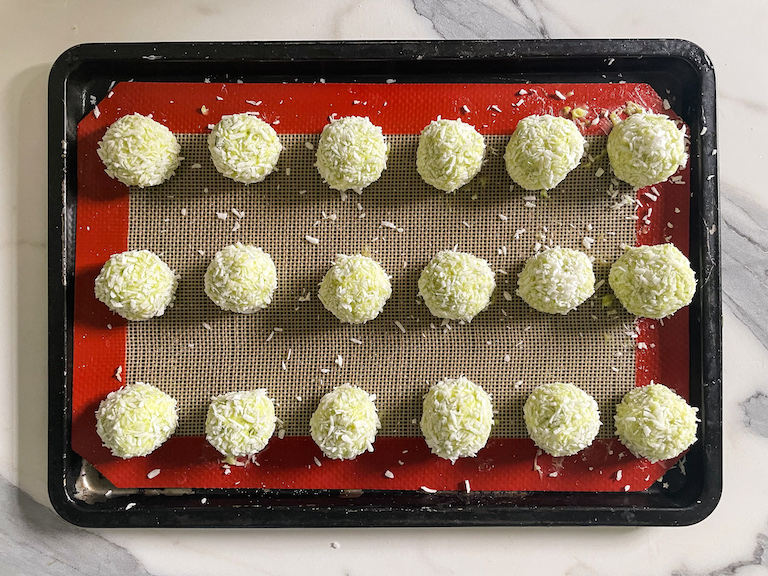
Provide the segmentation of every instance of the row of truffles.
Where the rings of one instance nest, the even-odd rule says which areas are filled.
[[[616,407],[615,425],[618,438],[636,457],[655,462],[677,457],[696,441],[697,410],[668,387],[654,383],[631,390]],[[433,454],[453,462],[460,458],[473,457],[486,445],[494,423],[492,398],[480,387],[463,376],[457,379],[446,379],[432,386],[424,398],[420,426],[426,443]],[[157,388],[144,383],[135,383],[110,393],[101,403],[96,413],[98,436],[113,455],[124,459],[148,455],[166,441],[175,431],[178,419],[175,399]],[[555,457],[572,456],[591,445],[602,425],[597,404],[591,396],[573,384],[556,382],[535,388],[523,406],[524,419],[529,435],[537,447]],[[375,396],[356,386],[344,383],[323,396],[310,419],[310,436],[328,459],[349,460],[374,449],[373,444],[381,425],[375,404]],[[206,440],[228,460],[253,456],[266,448],[278,425],[274,404],[264,389],[227,393],[213,398],[209,406],[205,426]]]
[[[671,244],[631,247],[611,265],[609,283],[616,297],[629,312],[638,316],[657,319],[666,318],[691,302],[696,289],[695,274],[685,256]],[[173,303],[178,277],[157,255],[145,250],[116,253],[105,263],[95,281],[95,296],[114,312],[129,320],[146,320],[161,315]],[[436,254],[422,271],[418,281],[419,294],[432,315],[439,318],[469,322],[489,305],[496,286],[494,274],[487,261],[467,253],[447,249]],[[583,252],[567,248],[550,248],[528,259],[519,275],[517,295],[535,310],[550,314],[568,314],[595,293],[595,277],[590,259]],[[207,268],[204,278],[205,293],[220,309],[245,314],[253,313],[269,305],[277,285],[277,271],[271,256],[258,247],[236,243],[217,252]],[[341,322],[359,324],[375,319],[382,311],[392,292],[390,277],[382,266],[370,257],[359,254],[354,256],[339,255],[320,283],[318,297],[322,304]]]
[[[504,158],[507,171],[512,180],[526,191],[544,191],[555,188],[581,161],[587,143],[575,123],[565,118],[545,114],[528,116],[519,121],[506,147]],[[644,187],[664,181],[686,163],[684,130],[666,116],[637,111],[612,129],[608,139],[607,152],[616,177],[636,187]],[[169,129],[148,117],[135,114],[120,118],[108,128],[97,149],[108,175],[129,186],[147,187],[159,184],[172,177],[181,160],[179,144]],[[387,164],[389,148],[381,128],[365,117],[349,116],[333,120],[323,128],[316,152],[316,169],[330,188],[341,191],[353,190],[359,194],[368,186],[379,179]],[[208,135],[208,146],[213,164],[223,176],[245,184],[261,182],[275,169],[283,147],[275,130],[269,124],[250,114],[224,115]],[[483,136],[472,126],[459,120],[437,119],[421,130],[417,152],[416,168],[426,183],[442,191],[453,192],[471,181],[481,169],[486,148]]]

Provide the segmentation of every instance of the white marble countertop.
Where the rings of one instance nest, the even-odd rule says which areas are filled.
[[[0,213],[0,561],[0,574],[187,575],[222,573],[255,574],[393,574],[528,573],[537,569],[553,575],[636,574],[763,574],[768,566],[768,486],[763,477],[768,439],[768,287],[768,198],[758,178],[766,154],[768,76],[761,59],[768,47],[763,24],[768,20],[768,4],[759,0],[720,2],[648,0],[622,7],[609,0],[569,2],[518,0],[395,0],[385,1],[235,0],[224,3],[173,0],[94,3],[86,0],[34,0],[4,3],[0,58],[0,104],[6,129],[0,140],[0,196],[7,209]],[[46,235],[46,145],[47,75],[52,63],[67,47],[84,42],[333,39],[542,38],[684,38],[700,44],[713,59],[717,75],[724,290],[724,493],[715,513],[698,525],[682,528],[559,528],[243,530],[83,530],[69,526],[51,511],[46,492]]]

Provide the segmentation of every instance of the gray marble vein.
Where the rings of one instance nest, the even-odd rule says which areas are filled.
[[[72,526],[0,476],[0,574],[18,576],[143,576],[150,575],[128,551],[86,530]]]
[[[721,198],[721,222],[723,289],[723,301],[762,343],[768,349],[768,307],[764,306],[768,299],[768,210],[739,194],[731,188],[724,186]]]
[[[461,0],[413,0],[414,9],[421,16],[429,20],[438,34],[445,39],[544,38],[550,37],[546,22],[540,12],[540,5],[532,0],[485,0],[467,3]]]
[[[768,565],[768,536],[761,533],[757,535],[755,550],[751,559],[732,562],[725,567],[704,573],[696,572],[692,572],[687,570],[681,571],[674,571],[672,576],[726,576],[753,573],[749,568],[755,566],[766,568]]]
[[[761,392],[757,393],[740,403],[743,414],[743,421],[745,426],[753,432],[761,436],[768,438],[768,396]]]

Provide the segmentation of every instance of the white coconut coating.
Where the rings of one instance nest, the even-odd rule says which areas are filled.
[[[564,118],[547,115],[533,115],[520,120],[506,147],[504,158],[507,170],[512,180],[526,190],[534,191],[551,189],[558,185],[579,163],[584,153],[585,140],[574,123]]]
[[[341,191],[352,190],[361,195],[363,189],[378,180],[386,166],[388,155],[388,147],[380,127],[373,124],[367,117],[349,116],[332,121],[324,127],[318,145],[316,155],[316,166],[322,178],[333,189]]]
[[[240,457],[251,456],[263,450],[267,445],[275,430],[277,420],[273,401],[267,395],[266,389],[230,392],[214,397],[208,409],[205,427],[207,441],[222,454],[230,459]]]
[[[432,314],[437,317],[469,322],[488,305],[496,285],[493,271],[485,260],[468,253],[449,250],[437,253],[421,273],[418,284],[419,293]]]
[[[538,311],[553,314],[566,314],[581,304],[594,293],[595,279],[591,262],[588,256],[582,252],[567,248],[553,248],[540,253],[528,259],[518,279],[518,288],[516,293],[529,305]]]
[[[140,321],[163,315],[167,307],[172,306],[179,277],[154,253],[144,250],[134,250],[112,255],[102,268],[95,281],[94,288],[95,296],[112,311],[129,320]]]
[[[392,293],[390,279],[383,267],[371,258],[359,254],[353,256],[337,255],[336,261],[321,282],[318,297],[327,310],[343,322],[358,324],[377,318]]]
[[[696,290],[696,277],[687,258],[673,244],[659,244],[661,245],[631,247],[612,265],[609,275],[609,283],[617,298],[629,312],[638,316],[657,319],[664,318],[673,314],[691,302]]]
[[[375,396],[369,394],[360,388],[344,383],[322,397],[318,406],[310,420],[310,435],[326,457],[339,460],[352,459],[367,451],[372,452],[377,431],[381,426],[374,402]]]
[[[258,247],[238,243],[224,248],[216,254],[210,263],[205,274],[205,292],[214,303],[224,310],[247,314],[254,313],[270,304],[277,285],[277,271],[271,256]]]
[[[468,183],[481,169],[485,148],[483,136],[471,125],[463,123],[460,119],[455,120],[441,119],[433,121],[421,131],[417,152],[417,169],[425,182],[445,192],[452,192]]]
[[[692,407],[671,389],[661,384],[652,384],[632,389],[617,406],[615,418],[616,429],[619,439],[635,456],[645,458],[652,462],[673,458],[679,455],[696,441],[697,421],[697,408]]]
[[[455,462],[459,458],[476,456],[477,452],[486,445],[494,421],[491,397],[480,387],[463,376],[457,379],[446,379],[432,386],[423,399],[423,412],[420,424],[426,443],[435,455]]]
[[[684,166],[687,160],[685,148],[685,131],[677,127],[674,121],[664,115],[641,112],[632,115],[615,125],[608,136],[607,149],[610,162],[616,177],[638,188],[653,185],[664,181],[676,172],[680,166]]]
[[[147,117],[137,114],[120,117],[108,128],[98,146],[97,153],[104,164],[106,173],[111,177],[128,186],[148,187],[160,184],[173,176],[182,159],[179,155],[181,148],[173,133],[165,126]]]
[[[164,443],[175,431],[178,420],[176,400],[154,386],[138,382],[132,385],[128,385],[110,393],[100,404],[96,412],[97,432],[104,445],[111,450],[113,455],[125,459],[148,455]]]
[[[590,445],[596,436],[601,425],[599,412],[597,403],[591,396],[573,384],[556,382],[537,387],[528,397],[523,408],[524,418],[529,435],[536,445],[549,454],[556,457],[573,455]]]
[[[208,146],[214,166],[221,174],[238,182],[249,184],[260,182],[273,172],[283,148],[276,132],[270,125],[255,116],[243,113],[223,116],[208,136]]]

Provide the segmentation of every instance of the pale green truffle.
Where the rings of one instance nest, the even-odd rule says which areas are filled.
[[[592,264],[588,256],[582,252],[567,248],[551,248],[528,259],[518,279],[517,295],[533,308],[541,312],[552,314],[566,314],[581,304],[594,293],[595,279]]]
[[[692,407],[681,397],[672,390],[662,384],[652,384],[632,389],[616,407],[615,424],[619,439],[635,456],[645,458],[652,462],[673,458],[679,455],[696,441],[697,421],[697,408]]]
[[[100,404],[96,412],[97,432],[104,445],[111,450],[113,455],[125,459],[148,455],[165,442],[175,431],[178,420],[176,400],[156,387],[138,382],[132,385],[128,385],[110,393]]]
[[[381,313],[392,292],[390,280],[382,266],[371,258],[359,254],[354,256],[337,255],[336,262],[326,274],[321,282],[318,296],[323,305],[337,318],[343,322],[358,324],[374,319]]]
[[[243,113],[223,116],[208,136],[208,146],[213,163],[219,172],[230,179],[246,184],[261,182],[274,170],[283,147],[275,130],[267,123],[252,115]]]
[[[683,129],[678,129],[674,121],[663,115],[647,113],[636,113],[614,126],[609,135],[607,143],[607,150],[611,165],[617,178],[626,182],[637,188],[653,185],[664,181],[686,163],[685,138]]]
[[[446,379],[432,386],[423,399],[423,412],[420,424],[426,443],[435,455],[455,462],[459,458],[476,456],[477,452],[485,446],[494,422],[491,398],[483,389],[463,376],[457,379]]]
[[[269,305],[277,285],[277,272],[272,258],[260,248],[250,245],[244,245],[238,242],[217,252],[209,265],[205,275],[205,292],[214,303],[224,310],[247,314],[255,312]]]
[[[310,435],[326,457],[339,460],[352,459],[367,451],[372,452],[376,434],[381,425],[374,402],[375,397],[358,387],[345,383],[324,395],[310,420]]]
[[[432,314],[437,317],[469,322],[488,305],[496,285],[493,271],[485,260],[468,253],[449,250],[437,253],[421,273],[418,284],[419,293]]]
[[[97,154],[101,159],[109,176],[128,186],[148,187],[160,184],[173,176],[182,159],[179,155],[181,148],[173,133],[165,126],[147,117],[137,114],[132,114],[120,118],[109,127],[98,145]]]
[[[454,120],[440,119],[430,123],[421,133],[417,150],[417,169],[425,182],[445,192],[452,192],[468,183],[481,169],[485,148],[483,136],[471,125],[463,123],[460,119]]]
[[[277,420],[273,401],[267,395],[266,389],[230,392],[213,398],[208,409],[205,427],[207,441],[221,453],[230,459],[254,455],[265,448],[274,432]]]
[[[590,395],[573,384],[556,382],[537,387],[528,397],[523,408],[524,418],[529,435],[536,445],[549,454],[557,457],[573,455],[590,445],[596,436],[601,425],[599,412],[597,403]]]
[[[530,191],[547,190],[554,188],[579,164],[584,152],[585,140],[574,123],[564,118],[547,115],[534,115],[521,119],[507,145],[504,157],[507,170],[512,180],[523,188]]]
[[[179,277],[154,253],[144,250],[119,253],[112,255],[102,268],[95,281],[94,290],[96,297],[112,311],[129,320],[140,321],[163,315],[166,308],[172,306]]]
[[[612,265],[609,275],[609,283],[615,295],[629,312],[638,316],[657,319],[666,318],[691,302],[696,289],[696,278],[687,258],[672,244],[659,244],[661,245],[631,247]]]
[[[349,116],[332,121],[324,127],[318,144],[316,156],[316,166],[322,178],[333,189],[341,191],[352,190],[360,194],[365,187],[378,180],[386,166],[388,155],[388,147],[380,127],[375,125],[366,117]]]

